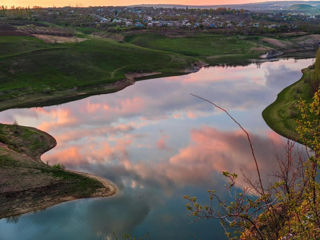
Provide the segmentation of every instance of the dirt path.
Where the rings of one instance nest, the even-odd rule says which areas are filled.
[[[152,72],[148,73],[129,73],[125,74],[126,79],[127,79],[133,82],[137,79],[145,77],[150,77],[152,76],[161,74],[161,72]]]

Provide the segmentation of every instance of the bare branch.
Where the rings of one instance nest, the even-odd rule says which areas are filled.
[[[260,187],[261,188],[261,192],[260,194],[264,195],[265,193],[264,188],[262,182],[262,180],[258,163],[253,146],[250,136],[250,135],[246,129],[230,114],[227,110],[221,107],[215,103],[207,99],[191,93],[191,95],[197,98],[209,103],[215,107],[226,113],[229,118],[239,126],[242,131],[246,134],[249,145],[251,150],[252,156],[253,157],[257,173]]]

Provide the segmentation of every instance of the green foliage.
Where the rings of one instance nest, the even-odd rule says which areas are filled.
[[[314,92],[319,88],[320,84],[320,50],[318,50],[316,58],[316,61],[314,66],[314,70],[310,78],[310,83],[312,90],[312,92]]]
[[[314,151],[316,156],[320,157],[320,88],[314,95],[312,102],[308,104],[305,100],[301,100],[299,104],[300,117],[297,121],[298,124],[297,131],[299,134],[300,138],[304,144],[308,146]]]
[[[59,163],[54,165],[51,167],[58,170],[64,170],[65,168],[65,166]]]
[[[148,234],[144,235],[146,236],[141,237],[137,237],[133,236],[130,234],[126,233],[122,234],[113,233],[110,235],[108,235],[107,240],[145,240],[149,239]]]

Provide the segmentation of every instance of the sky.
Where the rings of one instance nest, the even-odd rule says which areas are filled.
[[[29,6],[30,7],[34,6],[49,7],[56,6],[54,7],[71,6],[85,7],[90,6],[119,6],[139,4],[171,4],[194,5],[207,5],[230,4],[239,4],[253,2],[261,2],[272,1],[270,0],[205,0],[201,1],[195,0],[120,0],[122,1],[116,0],[0,0],[0,5],[11,6],[21,6],[25,7]]]

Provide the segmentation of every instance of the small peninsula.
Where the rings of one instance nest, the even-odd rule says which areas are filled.
[[[1,178],[0,183],[0,219],[46,208],[62,202],[69,201],[81,198],[96,197],[107,197],[113,195],[118,191],[114,184],[102,178],[93,176],[89,174],[72,172],[66,170],[60,165],[49,166],[40,160],[40,155],[56,146],[56,140],[48,134],[34,128],[15,125],[8,125],[0,124],[0,174]]]
[[[303,75],[301,79],[283,90],[279,93],[276,100],[264,110],[262,114],[264,119],[269,126],[276,132],[283,136],[296,141],[300,142],[299,137],[296,131],[297,126],[296,122],[299,110],[298,111],[297,104],[299,100],[304,100],[308,103],[312,102],[312,98],[315,92],[319,89],[320,83],[320,51],[318,51],[315,64],[312,65],[302,70]]]

